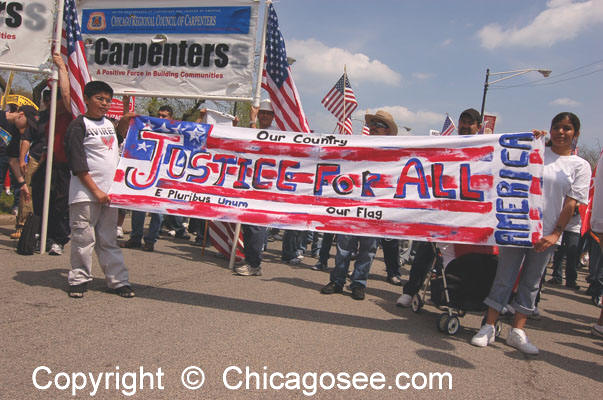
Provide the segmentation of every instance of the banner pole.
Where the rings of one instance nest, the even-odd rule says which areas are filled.
[[[3,109],[5,108],[7,100],[7,98],[10,93],[11,88],[13,79],[14,77],[14,73],[12,70],[9,75],[8,81],[7,81],[3,97],[2,98],[1,106],[0,108]]]
[[[345,128],[346,112],[346,93],[347,73],[347,69],[345,63],[344,66],[344,73],[343,92],[343,118],[341,122],[345,125],[343,125]]]
[[[234,267],[236,255],[236,250],[238,246],[238,242],[240,234],[241,227],[241,223],[237,223],[235,227],[235,231],[233,237],[233,244],[231,250],[229,262],[229,269],[234,271]]]
[[[49,207],[51,183],[53,159],[53,154],[55,133],[58,85],[58,69],[53,63],[51,80],[52,84],[51,91],[51,100],[48,131],[49,130],[48,138],[44,193],[42,219],[40,237],[40,254],[45,254],[46,250],[46,246],[48,223]],[[54,47],[53,52],[60,55],[60,51],[63,23],[64,1],[58,1],[57,17]]]
[[[266,0],[264,10],[264,17],[262,34],[260,47],[259,64],[255,95],[254,97],[253,104],[254,107],[259,107],[260,103],[261,91],[261,87],[265,54],[265,45],[267,32],[268,12],[268,5],[273,2],[270,0]]]

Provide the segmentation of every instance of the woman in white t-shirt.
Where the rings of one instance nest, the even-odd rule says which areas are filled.
[[[548,262],[563,232],[571,218],[578,203],[586,204],[588,200],[588,192],[591,174],[590,165],[584,159],[572,154],[578,140],[580,129],[580,121],[575,114],[564,111],[553,118],[550,131],[550,142],[545,149],[543,175],[543,195],[544,201],[542,217],[543,227],[543,236],[532,248],[500,247],[498,270],[490,292],[484,303],[489,306],[485,324],[471,340],[472,345],[483,347],[496,341],[494,325],[501,311],[510,297],[514,284],[521,269],[517,293],[511,305],[516,311],[511,330],[507,339],[508,344],[527,354],[538,354],[538,348],[529,342],[523,329],[528,315],[533,313],[540,282]],[[540,137],[544,132],[535,131],[535,136]]]

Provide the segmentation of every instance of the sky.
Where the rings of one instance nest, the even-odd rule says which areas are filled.
[[[409,128],[412,135],[428,135],[430,129],[441,129],[447,112],[456,123],[462,110],[471,107],[480,110],[487,68],[493,73],[534,68],[553,70],[548,79],[533,71],[492,85],[487,94],[485,112],[497,116],[495,133],[548,129],[552,118],[559,112],[572,111],[580,117],[582,124],[579,146],[601,149],[603,142],[603,0],[578,1],[574,0],[461,0],[378,0],[368,1],[346,0],[276,0],[274,4],[289,57],[297,59],[292,66],[294,80],[311,128],[318,132],[333,132],[337,120],[319,102],[340,77],[345,66],[359,105],[353,116],[354,132],[360,133],[364,113],[384,109],[392,114],[402,132]],[[260,24],[263,19],[263,5],[260,12]],[[502,77],[491,76],[490,81]]]

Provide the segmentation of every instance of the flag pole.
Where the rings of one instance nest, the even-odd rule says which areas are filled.
[[[260,46],[259,63],[258,73],[255,94],[253,102],[253,107],[259,107],[260,103],[261,91],[261,86],[263,74],[264,61],[265,55],[265,45],[267,33],[268,11],[268,5],[272,3],[272,0],[266,0],[264,10],[264,17],[262,34]]]
[[[40,238],[40,254],[45,254],[46,250],[47,231],[48,227],[49,206],[51,185],[52,170],[56,120],[57,100],[57,95],[59,88],[57,67],[53,62],[51,80],[52,84],[51,91],[51,99],[48,132],[47,157],[46,161],[45,180],[42,216]],[[60,54],[61,50],[61,41],[63,25],[64,1],[58,1],[56,30],[55,33],[54,53]]]
[[[346,112],[346,95],[347,71],[347,67],[344,63],[344,73],[343,92],[343,117],[341,122],[345,128]],[[345,132],[345,129],[342,130]]]
[[[1,109],[5,108],[7,102],[7,98],[10,92],[14,75],[14,71],[9,72],[9,76],[5,89],[1,104]]]
[[[231,250],[229,264],[229,269],[234,271],[234,267],[236,255],[236,251],[238,244],[241,228],[241,223],[237,223],[235,227],[235,231],[233,237],[233,244]]]

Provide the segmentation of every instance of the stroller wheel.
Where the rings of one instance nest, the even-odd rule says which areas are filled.
[[[458,332],[460,328],[460,322],[458,317],[456,316],[452,316],[446,319],[446,330],[449,335],[456,335]]]
[[[423,300],[421,298],[418,293],[414,295],[413,295],[411,303],[411,308],[413,312],[417,313],[420,311],[424,304]]]
[[[437,322],[437,327],[440,332],[446,332],[447,328],[447,321],[448,317],[449,317],[447,313],[442,313],[439,318]]]

